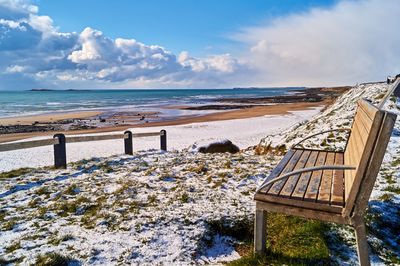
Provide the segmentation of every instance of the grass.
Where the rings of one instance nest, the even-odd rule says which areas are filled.
[[[36,259],[35,265],[38,266],[65,266],[70,265],[68,264],[74,260],[72,258],[56,253],[47,253],[43,255],[39,255]]]
[[[7,214],[6,210],[0,210],[0,222],[3,222],[4,221]]]
[[[100,211],[104,206],[106,199],[104,196],[101,196],[96,199],[95,203],[91,204],[90,205],[85,207],[84,213],[83,216],[80,221],[82,226],[87,229],[92,229],[94,228]]]
[[[114,171],[114,169],[106,162],[104,163],[103,163],[98,166],[100,170],[101,170],[106,173],[110,173]]]
[[[16,220],[12,219],[10,219],[8,220],[4,222],[3,221],[2,228],[0,228],[4,231],[8,231],[14,229],[14,228],[17,224]]]
[[[391,162],[391,165],[394,167],[396,167],[400,165],[400,158],[399,158],[395,159],[395,160]]]
[[[394,196],[392,194],[386,193],[382,195],[378,198],[378,199],[385,202],[391,202],[393,200]]]
[[[187,194],[186,192],[182,194],[180,198],[181,202],[184,203],[188,203],[189,201],[189,197],[188,192]]]
[[[56,246],[60,244],[62,242],[69,241],[67,240],[72,240],[75,238],[72,235],[68,234],[58,237],[51,238],[48,243],[53,245]]]
[[[7,253],[11,253],[15,251],[16,250],[21,248],[21,245],[19,241],[17,242],[15,242],[9,246],[5,248],[5,249]]]
[[[51,193],[48,188],[47,186],[43,186],[41,187],[36,190],[36,194],[39,195],[47,195],[51,194]]]
[[[0,173],[0,179],[5,179],[17,177],[23,175],[24,175],[33,171],[35,169],[31,168],[19,168],[21,169],[11,170],[13,171],[4,172]]]
[[[385,191],[392,192],[396,194],[400,194],[400,187],[391,185],[387,187],[383,190]]]
[[[329,252],[325,236],[328,228],[324,223],[304,219],[296,217],[291,217],[279,214],[269,213],[267,221],[267,255],[255,255],[253,252],[252,237],[253,223],[238,227],[243,243],[236,248],[242,257],[237,260],[227,264],[231,266],[254,265],[330,265]]]
[[[79,189],[77,185],[75,184],[70,185],[65,191],[65,194],[71,195],[75,195],[79,193]]]

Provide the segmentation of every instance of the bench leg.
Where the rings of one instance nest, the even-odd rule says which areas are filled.
[[[265,253],[266,249],[266,218],[267,214],[266,211],[256,209],[255,217],[254,230],[254,252],[258,254],[262,254]]]
[[[363,220],[361,219],[355,223],[354,226],[356,236],[358,257],[360,266],[369,266],[370,264],[369,254],[368,247],[366,232],[365,224]]]

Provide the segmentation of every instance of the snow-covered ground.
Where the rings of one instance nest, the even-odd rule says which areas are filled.
[[[161,263],[165,265],[181,265],[211,263],[236,259],[240,256],[233,248],[234,241],[231,237],[217,235],[212,230],[214,224],[232,228],[242,221],[247,222],[251,219],[254,207],[252,199],[252,195],[256,187],[265,177],[270,168],[271,163],[277,163],[271,157],[219,154],[206,155],[197,153],[179,152],[162,152],[154,150],[137,153],[133,156],[117,156],[83,161],[70,166],[65,170],[37,170],[17,178],[2,180],[0,186],[1,211],[3,218],[0,234],[0,256],[7,261],[19,260],[25,264],[34,262],[36,256],[50,251],[69,256],[87,264],[100,265],[126,264],[155,265]]]
[[[296,111],[284,116],[266,116],[253,118],[189,124],[185,125],[159,127],[139,128],[131,129],[133,133],[150,132],[157,132],[163,129],[167,130],[167,146],[169,150],[179,150],[187,148],[195,143],[200,144],[204,144],[223,139],[229,139],[240,148],[245,148],[259,144],[260,139],[270,134],[275,134],[299,122],[309,119],[318,113],[321,107],[309,110],[301,111]],[[0,172],[25,167],[49,166],[53,164],[53,146],[45,146],[36,148],[6,152],[0,153]],[[106,140],[108,141],[73,143],[67,145],[67,161],[72,162],[93,157],[109,156],[123,153],[123,140]],[[134,151],[146,150],[150,149],[159,148],[160,142],[159,138],[155,137],[148,137],[134,140]],[[25,141],[44,138],[32,138]]]
[[[225,235],[220,235],[215,228],[234,228],[253,220],[254,210],[253,192],[281,157],[270,154],[257,156],[252,148],[238,154],[200,154],[186,150],[165,152],[154,150],[137,152],[132,156],[116,155],[108,157],[90,159],[70,164],[67,170],[54,170],[47,168],[30,170],[22,176],[0,180],[0,259],[28,264],[34,263],[37,256],[52,251],[73,258],[84,264],[105,265],[125,264],[142,265],[169,265],[214,264],[239,258],[234,248],[235,239]],[[374,264],[399,264],[400,258],[400,121],[397,121],[370,203],[367,218],[367,223]],[[356,105],[356,100],[363,96],[377,103],[387,89],[387,84],[358,85],[341,97],[337,102],[308,121],[291,126],[279,123],[274,131],[265,131],[268,137],[263,139],[256,151],[260,153],[269,146],[289,145],[303,137],[324,129],[350,126]],[[356,263],[354,234],[348,227],[331,225],[328,237],[332,261],[340,265],[352,265]],[[326,135],[312,140],[306,145],[327,149],[326,143],[338,148],[343,147],[343,141]],[[384,108],[400,114],[400,110],[393,98]],[[254,130],[243,126],[232,133],[239,138],[244,132]],[[212,136],[206,128],[200,137],[206,139]],[[243,148],[242,144],[227,135],[219,135],[219,138],[229,138]],[[173,130],[168,130],[170,146],[174,146],[172,138]],[[97,150],[90,154],[85,154],[85,158],[92,157]],[[272,124],[266,122],[265,127],[270,129]],[[180,147],[186,147],[193,143],[186,143]],[[225,134],[231,130],[223,128]],[[256,128],[263,127],[257,123]],[[193,140],[199,139],[197,134]],[[158,147],[158,141],[153,144]]]

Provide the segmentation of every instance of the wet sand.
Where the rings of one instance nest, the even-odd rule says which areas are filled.
[[[63,120],[74,119],[79,119],[86,118],[99,115],[104,112],[98,111],[83,111],[81,112],[75,112],[57,113],[38,115],[26,116],[16,117],[4,118],[0,118],[0,125],[31,125],[36,122],[45,123],[50,123],[59,121]]]
[[[269,115],[285,115],[290,113],[290,111],[299,111],[322,106],[328,106],[333,101],[328,99],[318,102],[308,102],[292,103],[269,105],[256,106],[242,109],[219,112],[204,115],[196,116],[179,117],[175,119],[168,121],[151,122],[142,124],[122,125],[81,130],[62,131],[40,132],[17,133],[11,134],[0,134],[0,143],[19,140],[39,136],[52,136],[57,133],[63,133],[67,135],[82,134],[117,131],[122,131],[131,128],[138,128],[158,126],[167,126],[180,125],[201,122],[217,121],[248,118]],[[19,123],[33,123],[36,121],[45,122],[43,121],[53,122],[58,120],[73,119],[78,119],[101,115],[101,112],[80,112],[78,113],[73,113],[55,114],[40,116],[21,117],[13,118],[0,119],[0,125]],[[181,106],[176,108],[183,109],[189,107]]]

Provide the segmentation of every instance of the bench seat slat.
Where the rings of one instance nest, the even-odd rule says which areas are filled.
[[[324,170],[322,174],[320,187],[318,191],[318,194],[317,201],[321,203],[329,203],[330,201],[331,189],[333,173],[333,170]],[[329,152],[327,155],[325,163],[327,165],[334,165],[335,156],[335,152]]]
[[[310,179],[312,172],[308,172],[301,174],[301,175],[297,184],[292,194],[292,198],[302,200],[307,189]],[[310,151],[310,155],[307,162],[305,166],[305,168],[307,168],[315,166],[319,152],[320,151]]]
[[[304,197],[304,200],[309,201],[315,201],[317,197],[321,179],[322,173],[322,171],[314,171],[312,173],[310,181]],[[317,161],[315,165],[318,166],[324,165],[325,163],[327,152],[320,152],[318,156]]]
[[[334,170],[333,173],[333,181],[332,188],[331,201],[331,205],[335,205],[344,206],[344,171],[340,171]],[[344,158],[343,153],[336,153],[335,156],[335,165],[343,165],[344,163],[343,156]]]
[[[289,161],[290,161],[292,157],[295,152],[296,151],[292,149],[288,151],[284,157],[278,164],[271,172],[269,176],[266,178],[265,182],[267,182],[271,180],[277,176],[280,175],[283,170],[286,166]],[[272,185],[269,185],[261,190],[260,192],[264,192],[268,191],[271,186]]]
[[[289,197],[291,196],[296,185],[299,179],[300,174],[296,175],[294,175],[289,177],[284,186],[279,194],[281,196],[285,197]],[[301,158],[299,160],[296,164],[295,168],[292,170],[296,170],[304,168],[309,158],[311,151],[307,150],[305,150],[302,154]]]
[[[296,149],[294,154],[290,161],[287,164],[283,170],[280,175],[282,175],[290,172],[293,171],[294,168],[301,156],[303,152],[304,151],[300,149]],[[283,179],[274,183],[268,191],[268,194],[278,195],[282,188],[286,182],[287,178],[286,178],[284,179]]]

